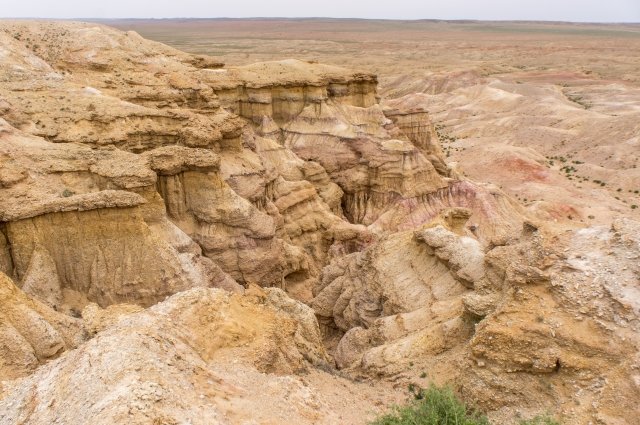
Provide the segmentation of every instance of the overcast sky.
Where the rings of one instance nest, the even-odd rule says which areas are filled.
[[[389,1],[361,0],[317,0],[313,1],[297,0],[88,0],[0,0],[0,17],[79,18],[160,18],[183,17],[346,17],[400,19],[470,19],[493,20],[554,20],[592,22],[640,22],[640,0],[393,0]]]

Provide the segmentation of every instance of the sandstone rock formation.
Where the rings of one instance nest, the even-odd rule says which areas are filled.
[[[322,324],[334,338],[336,365],[366,376],[412,375],[412,370],[425,371],[429,380],[456,383],[464,397],[485,410],[499,423],[510,423],[515,414],[534,415],[541,404],[563,414],[565,423],[585,423],[595,418],[603,423],[632,423],[639,389],[632,372],[637,366],[638,339],[634,335],[637,324],[637,300],[634,283],[638,278],[636,261],[640,246],[635,235],[639,223],[627,220],[616,222],[613,228],[584,229],[569,238],[540,230],[526,223],[520,242],[491,249],[486,253],[478,241],[457,230],[444,218],[415,232],[400,232],[364,251],[344,257],[325,268],[319,291],[312,304]],[[469,215],[456,212],[463,219]]]
[[[24,290],[54,306],[62,304],[63,289],[72,290],[93,301],[106,305],[116,302],[131,302],[150,305],[173,293],[196,286],[215,285],[231,288],[238,285],[209,260],[201,255],[201,248],[165,217],[163,200],[155,190],[157,176],[143,158],[116,149],[96,150],[77,144],[50,143],[18,131],[2,120],[0,124],[2,144],[0,148],[5,172],[0,190],[3,198],[0,215],[3,220],[4,256],[8,258],[2,271],[14,276]]]
[[[341,367],[354,367],[386,374],[399,373],[415,358],[426,354],[435,355],[466,342],[473,333],[473,317],[483,317],[493,311],[499,299],[497,294],[502,288],[489,281],[485,268],[485,256],[482,246],[464,227],[471,212],[467,209],[444,210],[439,219],[419,230],[399,232],[362,251],[335,260],[323,270],[323,278],[312,304],[321,322],[332,332],[341,335],[336,348],[336,362]]]
[[[190,55],[133,34],[90,23],[0,22],[0,292],[0,380],[0,423],[70,423],[364,423],[366,416],[402,394],[389,381],[449,383],[500,423],[512,423],[518,414],[532,415],[547,408],[571,423],[631,421],[638,392],[635,374],[638,348],[637,263],[637,222],[619,219],[611,229],[548,226],[495,185],[471,181],[447,160],[421,94],[379,104],[375,75],[291,59],[229,68],[212,58]],[[624,396],[614,397],[615,388],[625,388]]]
[[[515,404],[533,410],[542,403],[564,413],[564,423],[585,423],[591,421],[606,423],[633,423],[637,408],[635,404],[640,394],[636,376],[638,345],[636,334],[638,303],[634,293],[637,280],[638,222],[623,219],[615,222],[612,228],[603,227],[579,230],[566,239],[536,231],[530,239],[512,247],[502,247],[490,252],[493,272],[504,281],[505,291],[498,308],[476,327],[476,332],[470,343],[470,363],[460,380],[463,392],[489,410],[500,411],[509,417]],[[511,254],[511,261],[505,261],[507,248]]]
[[[8,124],[45,139],[66,151],[70,143],[80,143],[118,157],[106,160],[127,163],[126,177],[109,168],[113,185],[100,176],[100,183],[66,179],[58,188],[55,203],[75,203],[90,195],[104,200],[81,200],[85,204],[105,205],[118,199],[117,207],[132,207],[145,212],[145,223],[158,222],[154,227],[175,247],[186,233],[199,247],[176,249],[197,257],[198,269],[219,267],[237,282],[296,287],[300,297],[306,297],[327,261],[328,248],[350,251],[371,238],[366,230],[347,222],[370,224],[383,217],[373,228],[377,233],[431,220],[438,210],[427,197],[437,189],[444,189],[445,205],[467,203],[455,197],[459,190],[446,188],[448,178],[435,139],[426,146],[421,131],[407,135],[383,114],[375,99],[375,76],[296,61],[284,61],[230,69],[195,68],[190,56],[136,36],[99,26],[11,23],[1,37],[21,69],[6,61],[1,95],[6,105],[4,116]],[[195,285],[176,276],[188,273],[158,269],[165,277],[148,277],[164,285],[147,299],[130,298],[128,289],[118,288],[119,295],[91,293],[89,298],[104,305],[117,301],[151,303],[173,292]],[[228,277],[218,272],[208,272],[210,285],[232,287]],[[29,250],[13,273],[21,281],[33,250]],[[25,170],[13,164],[8,179],[13,183]],[[75,206],[41,207],[41,213],[71,209]],[[84,277],[81,292],[94,291],[92,280]],[[130,286],[125,270],[120,282],[109,282],[105,285]],[[61,276],[62,286],[78,289],[68,276]],[[99,261],[94,276],[106,274]],[[141,155],[125,161],[124,151]],[[416,117],[430,129],[427,115]],[[474,186],[472,197],[487,192]],[[162,217],[160,197],[165,205],[166,217]],[[38,245],[34,235],[24,243]],[[107,197],[103,190],[121,190]],[[25,217],[8,215],[4,221]],[[95,257],[86,254],[87,261],[96,262]],[[200,254],[215,261],[212,266]],[[92,165],[94,171],[108,168]]]
[[[221,423],[234,423],[252,410],[255,420],[275,420],[280,412],[258,408],[263,401],[280,394],[267,388],[283,385],[292,397],[305,397],[305,387],[296,382],[288,382],[272,374],[265,376],[259,372],[289,373],[306,369],[308,364],[326,362],[326,357],[312,310],[289,299],[278,289],[254,290],[246,295],[232,295],[221,290],[200,288],[181,293],[145,311],[123,316],[80,348],[41,369],[30,377],[7,389],[7,394],[0,402],[0,423],[10,423],[25,420],[36,425],[60,421],[70,424],[99,423],[177,423],[187,421],[200,424]],[[267,392],[248,394],[242,382],[234,381],[233,375],[220,369],[218,365],[234,363],[235,374],[262,377]],[[289,413],[302,419],[312,412],[303,405],[289,407]],[[233,411],[233,405],[244,403],[245,413]]]
[[[0,272],[0,340],[0,381],[4,381],[17,378],[31,373],[42,363],[59,356],[63,351],[77,347],[84,339],[82,321],[57,312],[20,291],[6,275]],[[0,395],[5,390],[0,384]]]

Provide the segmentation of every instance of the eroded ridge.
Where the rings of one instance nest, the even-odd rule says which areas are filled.
[[[395,383],[447,383],[499,423],[515,423],[516,418],[551,410],[570,424],[629,422],[636,417],[638,390],[638,222],[621,218],[607,228],[543,223],[497,186],[469,180],[445,157],[423,95],[380,104],[375,75],[295,59],[227,68],[214,58],[190,55],[136,35],[93,23],[0,22],[0,301],[0,423],[182,423],[360,423],[404,395]]]

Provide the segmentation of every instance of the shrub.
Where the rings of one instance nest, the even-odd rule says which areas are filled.
[[[559,423],[551,417],[547,415],[542,415],[544,416],[537,416],[529,420],[526,420],[519,422],[519,425],[559,425]]]
[[[452,390],[447,387],[441,388],[432,384],[425,390],[413,384],[409,384],[409,390],[414,399],[405,406],[395,406],[391,412],[375,420],[371,425],[491,425],[487,417],[468,407],[456,397]],[[517,425],[561,425],[549,415],[540,415],[531,419],[519,421]]]
[[[454,395],[450,388],[441,388],[431,385],[427,390],[420,389],[416,391],[414,385],[410,389],[414,396],[414,400],[406,405],[395,407],[392,412],[377,419],[371,425],[490,425],[486,417],[469,408]]]
[[[65,188],[63,192],[62,191],[62,196],[65,197],[69,197],[75,195],[75,192],[72,191],[66,188]]]

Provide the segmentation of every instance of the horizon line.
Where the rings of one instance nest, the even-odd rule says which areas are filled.
[[[252,17],[163,17],[159,18],[155,17],[74,17],[62,18],[40,17],[24,17],[0,17],[0,20],[49,20],[53,21],[57,20],[62,21],[102,21],[117,20],[140,21],[197,20],[338,20],[351,21],[355,20],[362,21],[389,21],[412,22],[432,22],[455,23],[472,23],[477,22],[500,23],[530,23],[553,24],[580,24],[603,25],[640,25],[640,21],[581,21],[559,20],[519,19],[476,19],[466,18],[462,19],[424,18],[416,18],[412,19],[402,18],[378,18],[305,16],[295,17],[262,17],[258,16]]]

